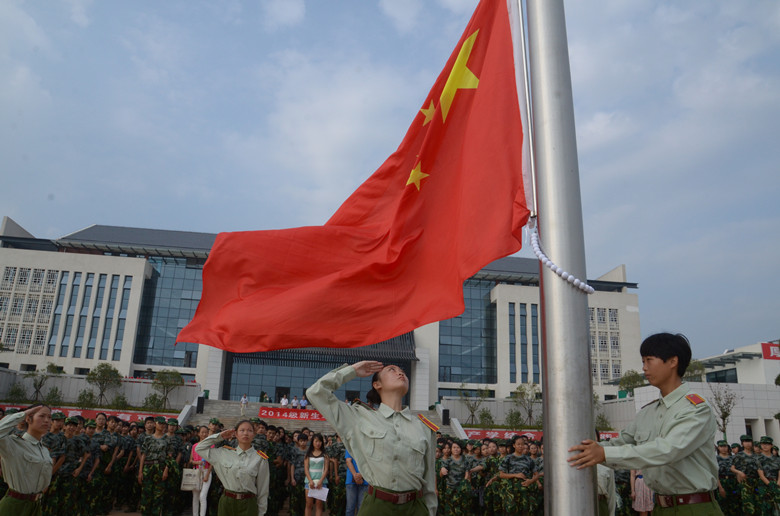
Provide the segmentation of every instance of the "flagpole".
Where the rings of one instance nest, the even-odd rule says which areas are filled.
[[[583,227],[571,83],[563,0],[527,0],[527,10],[535,159],[537,176],[538,222],[542,246],[556,264],[578,278],[586,279]],[[545,468],[545,515],[596,515],[596,468],[577,470],[567,465],[568,448],[584,439],[593,437],[592,393],[590,367],[587,295],[577,289],[540,264],[541,272],[540,292],[543,330],[542,335]]]

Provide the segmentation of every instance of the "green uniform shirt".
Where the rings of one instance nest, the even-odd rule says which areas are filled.
[[[522,473],[528,479],[532,478],[534,473],[536,470],[536,463],[529,455],[517,455],[513,453],[504,458],[499,467],[499,471],[509,474],[515,474]]]
[[[258,507],[258,514],[262,515],[266,513],[269,488],[269,472],[268,461],[260,456],[259,452],[251,447],[247,450],[211,447],[222,440],[219,434],[213,434],[204,439],[195,447],[195,451],[213,466],[225,489],[230,491],[243,493],[250,492],[256,495]]]
[[[456,487],[465,477],[465,473],[476,466],[473,462],[472,458],[463,454],[458,461],[451,457],[441,461],[441,467],[446,468],[448,473],[445,478],[448,487]]]
[[[768,456],[761,454],[763,455],[758,456],[759,469],[762,470],[766,478],[771,481],[778,481],[778,472],[780,469],[780,456]]]
[[[619,437],[599,444],[604,446],[606,465],[612,468],[642,469],[645,482],[656,493],[667,495],[712,491],[717,487],[718,469],[714,447],[716,424],[709,404],[705,401],[694,403],[701,398],[694,394],[692,402],[686,397],[690,391],[688,384],[684,383],[668,395],[643,407],[629,426],[621,432]]]
[[[745,474],[750,479],[758,479],[759,459],[757,454],[748,454],[743,451],[741,451],[732,457],[732,464],[735,469]]]
[[[349,405],[337,399],[333,392],[345,383],[357,377],[354,367],[345,364],[325,375],[306,391],[306,395],[311,404],[335,427],[351,455],[360,465],[361,474],[370,485],[399,492],[422,490],[425,504],[432,516],[436,514],[437,500],[435,489],[436,484],[435,459],[435,434],[407,409],[398,412],[383,404],[375,411],[360,404]]]
[[[20,493],[27,494],[40,493],[49,486],[51,480],[53,463],[48,450],[40,441],[25,432],[21,438],[13,434],[14,427],[25,418],[25,412],[20,412],[7,416],[0,420],[0,454],[3,477],[9,488]]]
[[[147,464],[151,461],[164,461],[170,456],[174,456],[174,450],[173,446],[167,437],[164,436],[157,438],[152,435],[147,437],[144,441],[141,447],[141,452],[144,457],[144,463]]]

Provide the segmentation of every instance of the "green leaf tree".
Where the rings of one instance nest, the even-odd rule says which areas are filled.
[[[467,425],[475,423],[477,413],[479,408],[489,396],[490,394],[488,389],[484,387],[477,389],[475,396],[472,396],[465,388],[465,384],[462,384],[458,389],[458,393],[460,400],[466,407],[469,413],[469,416],[466,422]]]
[[[534,410],[541,391],[538,384],[535,384],[522,384],[518,385],[513,394],[512,399],[517,407],[525,414],[525,424],[528,426],[533,426],[535,421],[534,414]]]
[[[693,359],[690,363],[683,378],[684,381],[695,382],[704,382],[705,366],[701,361]]]
[[[169,394],[175,389],[184,385],[184,379],[178,371],[166,369],[157,372],[154,380],[152,384],[152,388],[160,393],[163,400],[163,408],[167,408]]]
[[[45,371],[29,371],[24,374],[24,379],[31,379],[33,388],[32,402],[36,402],[44,397],[43,393],[43,389],[49,378],[49,374]]]
[[[108,402],[106,391],[117,389],[122,385],[122,377],[118,370],[110,364],[106,363],[101,363],[90,371],[86,377],[88,383],[95,386],[98,390],[97,401],[100,406],[104,402]]]
[[[635,370],[627,370],[622,376],[620,380],[619,385],[620,390],[627,391],[633,397],[635,387],[636,388],[645,385],[645,380],[643,375]]]

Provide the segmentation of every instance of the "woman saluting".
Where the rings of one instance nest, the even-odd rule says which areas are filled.
[[[358,515],[382,516],[386,514],[423,515],[435,516],[437,505],[435,486],[435,432],[430,423],[412,415],[409,409],[402,407],[402,400],[409,390],[409,379],[400,367],[393,365],[385,366],[377,361],[363,361],[352,365],[345,365],[328,373],[307,390],[306,395],[310,402],[335,428],[342,437],[349,452],[361,466],[361,473],[369,485]],[[337,399],[333,392],[346,382],[357,377],[372,376],[372,389],[367,396],[368,401],[379,406],[375,411],[362,404],[349,405]]]
[[[0,516],[25,516],[42,514],[41,497],[42,493],[50,484],[53,464],[48,449],[41,443],[41,439],[48,431],[51,425],[51,409],[43,405],[35,405],[22,412],[7,416],[0,421],[0,453],[4,478],[10,487],[0,502]],[[27,430],[21,437],[12,433],[15,428],[23,419],[27,424]]]

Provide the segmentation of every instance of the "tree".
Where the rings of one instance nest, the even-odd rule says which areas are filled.
[[[117,389],[122,385],[122,376],[116,368],[107,363],[101,363],[90,371],[86,377],[88,383],[96,386],[98,390],[97,403],[102,405],[103,401],[108,402],[106,395],[106,391]]]
[[[538,395],[541,392],[538,384],[522,384],[518,385],[513,394],[512,399],[517,407],[521,409],[526,414],[525,423],[527,426],[531,426],[535,423],[534,414],[534,410]]]
[[[708,383],[712,394],[712,405],[717,417],[716,421],[719,431],[723,434],[723,438],[726,439],[726,428],[734,408],[741,398],[734,392],[728,386],[716,383]]]
[[[523,419],[523,415],[519,410],[515,409],[511,409],[506,413],[505,420],[505,425],[510,427],[510,429],[514,430],[518,430],[522,425]]]
[[[635,370],[627,370],[622,376],[620,380],[619,385],[620,390],[627,391],[632,397],[634,393],[634,389],[641,386],[645,384],[645,380],[643,375]]]
[[[603,406],[599,398],[597,393],[593,392],[593,406],[594,422],[596,429],[601,430],[612,430],[611,422],[610,422],[603,409]]]
[[[46,371],[29,371],[24,374],[24,379],[32,379],[33,390],[32,401],[35,402],[39,400],[39,396],[42,399],[44,396],[42,391],[49,378],[49,376]]]
[[[178,371],[165,369],[157,372],[151,387],[159,392],[160,392],[163,400],[163,408],[167,407],[169,394],[175,389],[184,385],[184,379]]]
[[[472,396],[465,388],[465,384],[462,384],[458,389],[458,393],[460,400],[466,407],[469,412],[469,416],[466,422],[467,425],[475,423],[475,417],[479,408],[489,396],[490,394],[488,389],[484,387],[477,389],[475,396]]]
[[[480,426],[487,428],[493,427],[494,423],[494,419],[490,409],[485,407],[480,410],[478,415]]]
[[[691,360],[689,365],[683,378],[683,380],[691,382],[703,382],[704,380],[705,366],[701,361],[697,360]]]

